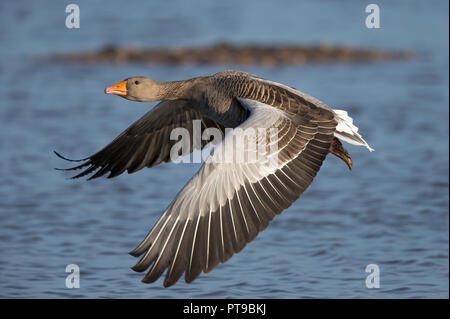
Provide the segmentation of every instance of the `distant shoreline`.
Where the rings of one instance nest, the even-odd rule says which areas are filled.
[[[137,48],[108,46],[97,51],[59,54],[51,56],[50,60],[54,62],[111,63],[138,63],[172,65],[195,64],[200,65],[229,64],[275,66],[280,65],[302,65],[308,63],[368,62],[395,60],[407,60],[415,57],[415,53],[411,51],[393,51],[351,48],[346,46],[339,46],[319,45],[313,46],[291,45],[277,45],[267,46],[250,44],[244,45],[233,45],[226,43],[219,43],[210,46],[196,47],[162,48]]]

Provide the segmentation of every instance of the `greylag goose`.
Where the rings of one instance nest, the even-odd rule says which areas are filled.
[[[226,133],[195,176],[182,189],[141,243],[129,254],[142,257],[132,269],[138,272],[149,270],[142,281],[146,283],[155,282],[167,268],[164,283],[165,288],[175,284],[184,272],[186,282],[190,283],[198,277],[202,271],[207,273],[240,251],[269,225],[270,221],[297,200],[312,182],[328,153],[336,155],[352,169],[352,159],[339,140],[373,149],[362,138],[352,120],[345,111],[332,109],[317,99],[288,86],[239,71],[224,71],[214,75],[173,82],[160,82],[144,77],[132,77],[105,89],[105,93],[118,95],[129,100],[144,102],[162,101],[100,151],[82,160],[82,164],[65,170],[84,169],[76,178],[95,173],[88,179],[97,178],[109,172],[109,179],[126,171],[133,173],[145,167],[151,167],[189,153],[195,149],[202,149],[211,141],[207,137],[200,142],[190,141],[188,150],[183,152],[170,152],[176,142],[170,139],[171,130],[182,127],[192,134],[193,121],[198,120],[201,124],[201,134],[212,127]],[[277,129],[274,151],[265,147],[266,152],[256,160],[234,161],[227,162],[216,160],[219,156],[233,151],[233,139],[245,131],[237,129],[259,128],[266,132],[270,129]],[[261,138],[249,138],[263,145]],[[226,132],[226,128],[236,128],[231,132]]]

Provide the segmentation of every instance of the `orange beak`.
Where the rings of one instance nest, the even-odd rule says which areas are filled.
[[[105,94],[113,94],[122,96],[126,96],[127,94],[127,90],[126,86],[127,82],[126,80],[117,84],[106,88],[105,90]]]

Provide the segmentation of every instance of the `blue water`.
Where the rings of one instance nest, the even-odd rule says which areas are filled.
[[[448,1],[378,1],[381,11],[381,29],[365,28],[365,4],[359,1],[268,1],[188,1],[153,2],[143,1],[75,1],[81,9],[81,29],[65,29],[65,2],[43,1],[0,2],[0,136],[0,298],[92,298],[103,297],[136,298],[449,298],[449,90]],[[354,170],[350,172],[340,160],[330,155],[308,191],[240,253],[189,285],[181,281],[169,289],[162,288],[162,280],[150,285],[141,284],[142,275],[129,269],[138,260],[126,254],[140,242],[178,191],[199,168],[199,164],[166,164],[109,180],[69,180],[67,175],[52,169],[66,165],[52,154],[54,149],[71,158],[85,157],[100,149],[152,106],[104,95],[103,88],[131,75],[144,75],[160,80],[176,80],[214,73],[229,68],[236,68],[293,86],[320,99],[335,108],[348,110],[366,139],[377,151],[370,153],[362,148],[346,146],[354,161]],[[206,66],[176,66],[49,63],[45,60],[50,54],[97,49],[109,44],[140,46],[172,46],[212,44],[218,41],[262,43],[341,44],[357,47],[417,51],[416,59],[407,61],[274,67]],[[81,270],[80,289],[65,288],[67,264],[78,264]],[[367,264],[377,264],[380,269],[380,288],[368,289],[365,284]]]

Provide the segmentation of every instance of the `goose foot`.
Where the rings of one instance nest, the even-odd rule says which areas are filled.
[[[329,152],[335,155],[340,158],[346,163],[350,170],[352,170],[352,166],[353,164],[351,156],[348,154],[347,150],[343,147],[341,142],[335,137],[334,137],[330,145]]]

